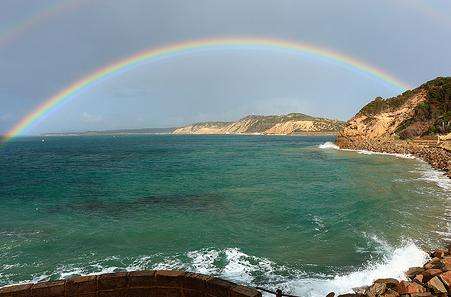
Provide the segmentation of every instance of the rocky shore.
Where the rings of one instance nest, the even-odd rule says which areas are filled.
[[[405,273],[408,280],[384,279],[375,280],[371,286],[365,287],[355,288],[354,293],[339,295],[339,297],[396,297],[400,296],[405,297],[421,297],[444,296],[451,296],[451,245],[446,249],[438,249],[430,253],[430,260],[421,267],[412,267]],[[333,297],[335,293],[329,293],[326,297]]]
[[[451,178],[451,152],[438,146],[424,145],[414,141],[374,139],[368,140],[361,140],[349,139],[341,137],[338,137],[336,143],[339,147],[344,149],[363,150],[386,153],[409,154],[414,156],[427,162],[434,168],[445,172],[447,176]]]

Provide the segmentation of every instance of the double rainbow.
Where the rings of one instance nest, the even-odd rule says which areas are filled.
[[[94,72],[75,82],[47,99],[21,120],[10,130],[3,137],[2,142],[5,142],[22,133],[30,126],[49,114],[64,103],[70,100],[85,90],[107,79],[130,70],[142,64],[166,58],[169,58],[199,51],[220,50],[226,50],[230,49],[241,50],[247,49],[282,50],[292,52],[325,60],[346,68],[359,72],[395,87],[401,91],[412,87],[392,75],[376,67],[370,65],[352,57],[325,48],[321,48],[311,44],[282,40],[262,38],[216,38],[214,39],[203,39],[191,41],[186,41],[158,48],[153,48],[139,52],[122,60],[111,64]]]

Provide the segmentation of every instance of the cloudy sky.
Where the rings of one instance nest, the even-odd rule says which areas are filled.
[[[48,98],[78,80],[98,69],[146,49],[160,47],[173,43],[204,38],[241,37],[273,38],[311,44],[347,55],[379,68],[408,84],[414,86],[436,77],[451,74],[451,0],[314,0],[192,0],[1,0],[0,6],[0,133],[4,133]],[[27,134],[62,131],[175,126],[205,120],[233,120],[247,114],[275,114],[297,112],[342,119],[348,119],[364,104],[376,96],[390,97],[400,92],[399,88],[373,77],[324,59],[285,51],[253,49],[224,49],[182,55],[160,61],[151,62],[110,78],[82,92],[23,132]]]

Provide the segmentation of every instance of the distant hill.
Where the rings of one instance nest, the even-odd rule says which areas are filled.
[[[141,129],[123,129],[115,130],[93,131],[69,132],[64,132],[48,133],[42,135],[44,136],[84,136],[107,135],[124,135],[147,134],[170,134],[177,128],[143,128]]]
[[[339,131],[343,126],[345,122],[323,118],[315,117],[299,113],[292,113],[285,115],[271,115],[267,116],[261,115],[250,115],[234,122],[203,122],[185,126],[176,129],[171,133],[176,134],[254,134],[285,135],[315,133],[328,133],[333,134]]]

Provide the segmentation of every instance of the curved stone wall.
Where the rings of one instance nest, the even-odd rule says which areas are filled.
[[[158,297],[262,297],[261,293],[255,289],[243,286],[214,277],[193,273],[179,271],[162,270],[158,271],[144,271],[124,272],[96,275],[75,277],[70,279],[56,281],[17,285],[0,288],[0,297]]]

